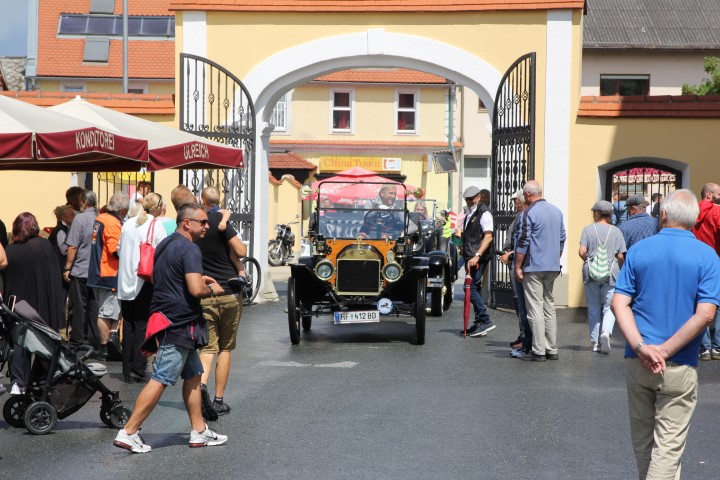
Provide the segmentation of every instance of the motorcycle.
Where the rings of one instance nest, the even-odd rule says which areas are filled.
[[[298,223],[299,216],[295,216],[295,221],[284,224],[278,224],[275,226],[276,238],[268,243],[268,263],[272,266],[279,266],[284,265],[293,258],[293,252],[295,241],[295,236],[291,229],[291,225]]]

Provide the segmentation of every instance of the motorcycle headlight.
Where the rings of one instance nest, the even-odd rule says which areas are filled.
[[[281,226],[277,225],[276,224],[275,231],[277,235],[279,235],[283,233],[283,230]]]
[[[397,281],[400,277],[402,272],[402,267],[397,263],[394,262],[385,264],[382,270],[382,274],[386,281],[391,282]]]
[[[315,274],[322,280],[327,281],[334,274],[335,268],[331,262],[327,260],[323,260],[318,263],[315,268]]]

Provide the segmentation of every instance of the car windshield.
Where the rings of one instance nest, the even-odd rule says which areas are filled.
[[[348,182],[326,181],[318,186],[317,198],[318,232],[327,238],[354,239],[360,236],[369,240],[396,239],[405,235],[407,220],[406,201],[407,192],[404,184],[372,182]]]

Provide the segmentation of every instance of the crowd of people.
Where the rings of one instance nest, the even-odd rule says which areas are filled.
[[[220,192],[214,186],[203,189],[200,202],[187,187],[180,185],[171,191],[170,200],[178,213],[176,218],[167,218],[165,200],[146,183],[139,184],[131,199],[125,191],[116,191],[100,209],[94,192],[74,186],[66,191],[66,203],[53,209],[58,222],[44,239],[35,216],[28,212],[21,213],[13,222],[10,240],[0,247],[0,267],[3,271],[3,299],[15,298],[35,309],[44,323],[59,332],[64,330],[70,348],[82,353],[92,346],[94,359],[121,361],[124,382],[144,384],[129,422],[117,435],[114,445],[138,454],[150,451],[137,431],[159,400],[165,388],[183,378],[183,395],[191,424],[190,447],[222,445],[228,438],[215,432],[206,423],[232,411],[224,399],[230,371],[230,355],[234,348],[243,305],[242,292],[232,289],[228,280],[244,274],[241,259],[247,252],[239,233],[228,223],[230,212],[220,208]],[[23,394],[31,385],[31,357],[23,348],[15,348],[10,363],[9,372],[12,395]],[[148,264],[147,251],[150,251],[151,278],[139,273],[139,266]],[[208,380],[215,361],[214,398],[209,395]],[[150,369],[148,357],[155,356]]]

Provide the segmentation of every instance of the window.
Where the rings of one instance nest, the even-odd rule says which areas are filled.
[[[147,83],[137,82],[128,82],[128,88],[127,93],[134,94],[144,94],[148,93],[148,87]]]
[[[289,92],[280,97],[278,100],[273,110],[271,119],[271,123],[275,125],[275,131],[284,132],[288,131],[289,100]]]
[[[107,62],[109,54],[109,39],[101,39],[89,38],[85,40],[85,46],[83,58],[83,62]]]
[[[115,0],[91,0],[90,13],[111,14],[114,12],[114,6]]]
[[[396,133],[401,134],[417,134],[417,105],[416,107],[417,96],[417,92],[410,92],[398,91],[396,94]]]
[[[464,162],[464,177],[469,178],[489,178],[489,158],[485,157],[465,157]]]
[[[331,132],[346,132],[351,133],[353,125],[353,112],[354,98],[353,91],[341,90],[331,90],[332,125]]]
[[[80,83],[76,84],[63,84],[62,87],[62,91],[65,92],[85,92],[85,84],[83,83]]]
[[[647,95],[649,92],[649,84],[650,80],[649,75],[600,75],[600,96],[615,95]]]
[[[95,15],[61,14],[58,32],[59,35],[86,35],[123,36],[122,15]],[[161,37],[174,38],[175,32],[175,16],[128,16],[128,35],[132,37]]]

